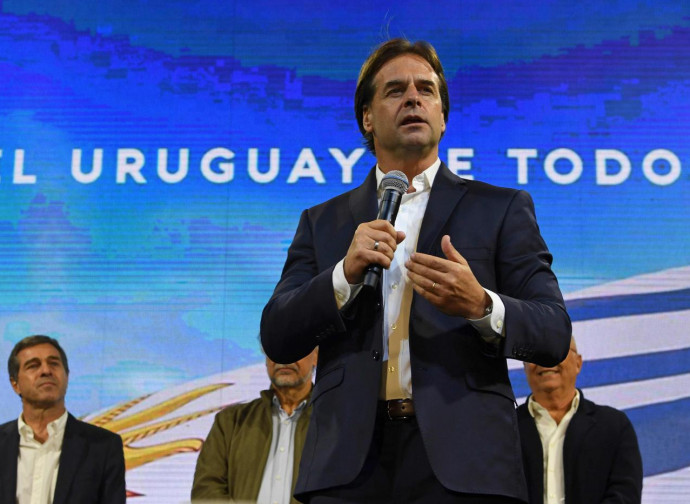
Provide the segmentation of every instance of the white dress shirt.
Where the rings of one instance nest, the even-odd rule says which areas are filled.
[[[47,425],[48,438],[43,444],[36,440],[32,428],[24,422],[22,414],[18,420],[18,429],[20,438],[17,471],[17,481],[16,492],[17,504],[52,504],[56,485],[62,444],[68,415],[67,410],[58,418]]]
[[[551,416],[548,411],[530,396],[528,402],[528,408],[530,415],[534,418],[543,449],[543,472],[544,476],[543,485],[544,490],[543,499],[544,504],[561,504],[565,502],[565,490],[563,456],[563,448],[566,431],[573,416],[579,407],[580,395],[577,390],[569,410],[558,424]]]
[[[284,411],[278,398],[274,394],[272,410],[272,437],[267,460],[264,470],[259,493],[256,504],[286,504],[291,502],[293,473],[294,469],[295,434],[297,427],[297,423],[307,404],[307,400],[302,401],[294,411],[289,415]]]
[[[397,248],[390,269],[383,269],[382,284],[382,293],[384,301],[384,319],[383,336],[384,362],[388,360],[388,339],[392,326],[399,318],[405,282],[409,282],[405,263],[416,250],[419,233],[430,195],[431,189],[441,163],[438,157],[435,162],[411,181],[415,191],[403,195],[395,223],[395,230],[405,232],[406,238]],[[496,337],[502,335],[505,307],[499,296],[488,290],[484,289],[493,301],[493,310],[491,314],[477,320],[468,320],[479,332],[482,337],[490,341],[495,341]],[[337,306],[341,309],[350,298],[358,294],[362,284],[350,285],[345,278],[343,258],[334,269],[332,278]],[[400,387],[408,397],[412,397],[411,368],[408,341],[404,340],[398,363],[400,381]],[[377,164],[376,173],[379,203],[383,193],[381,182],[385,175]]]

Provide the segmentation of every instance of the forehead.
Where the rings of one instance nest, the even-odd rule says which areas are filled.
[[[420,56],[415,54],[404,54],[395,57],[383,65],[376,75],[374,80],[376,84],[384,84],[389,81],[394,80],[423,79],[432,80],[438,83],[438,76],[428,62]]]
[[[43,359],[47,359],[51,357],[55,357],[61,361],[61,357],[59,351],[52,345],[48,343],[44,343],[23,349],[17,354],[20,364],[34,358]]]

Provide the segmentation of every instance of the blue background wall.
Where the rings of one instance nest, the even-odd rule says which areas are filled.
[[[461,175],[527,190],[533,195],[543,233],[555,258],[554,266],[588,355],[580,384],[628,412],[639,433],[648,479],[671,474],[686,489],[690,448],[686,381],[690,372],[690,342],[686,330],[690,306],[690,143],[690,7],[675,1],[601,2],[376,2],[324,2],[111,0],[107,2],[4,0],[0,2],[0,332],[3,357],[25,335],[45,332],[61,339],[71,359],[69,409],[82,417],[135,398],[262,362],[257,340],[259,315],[278,277],[301,210],[360,183],[374,161],[364,149],[354,118],[352,98],[359,66],[373,47],[393,35],[431,41],[444,63],[451,96],[450,118],[440,156]],[[9,386],[0,388],[3,420],[15,417],[21,409]],[[621,391],[643,382],[648,394],[638,401],[615,403]],[[519,365],[510,365],[517,396],[528,394]]]

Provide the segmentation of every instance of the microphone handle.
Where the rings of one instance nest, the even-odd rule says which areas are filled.
[[[394,189],[386,189],[383,195],[378,214],[377,219],[384,219],[394,225],[400,205],[402,197],[402,193]],[[367,288],[376,289],[382,275],[382,266],[374,263],[367,266],[363,282],[363,286]]]

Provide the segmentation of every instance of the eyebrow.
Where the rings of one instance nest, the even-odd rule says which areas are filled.
[[[407,80],[397,79],[392,80],[388,81],[384,84],[383,89],[384,91],[397,86],[404,84],[406,84]],[[431,86],[435,88],[437,87],[436,81],[429,79],[414,79],[415,85],[422,85]]]

